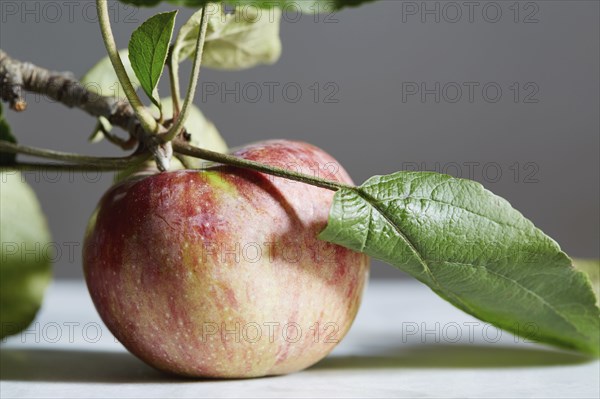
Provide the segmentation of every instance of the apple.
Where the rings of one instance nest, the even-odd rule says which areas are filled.
[[[93,301],[104,322],[119,341],[131,352],[152,366],[168,372],[195,377],[238,378],[285,374],[309,367],[326,356],[347,333],[356,315],[368,276],[369,259],[364,255],[317,239],[317,235],[326,225],[333,192],[305,184],[237,168],[218,166],[198,171],[186,170],[133,177],[114,186],[102,198],[86,232],[83,254],[85,277]],[[235,152],[236,156],[307,173],[317,173],[324,178],[350,183],[350,177],[329,154],[307,143],[278,140],[250,145]]]
[[[0,339],[16,334],[28,327],[34,319],[42,303],[44,293],[51,280],[51,255],[48,250],[52,248],[51,237],[45,217],[35,193],[19,172],[12,170],[2,170],[0,174],[0,292]]]

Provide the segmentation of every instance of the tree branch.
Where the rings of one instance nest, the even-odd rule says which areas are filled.
[[[12,108],[18,111],[23,111],[26,107],[26,103],[22,94],[23,90],[44,95],[71,108],[78,108],[95,117],[105,117],[112,125],[120,127],[135,137],[139,139],[141,127],[139,122],[129,103],[112,97],[105,97],[91,91],[75,79],[71,73],[50,71],[30,63],[20,61],[12,58],[5,52],[0,49],[0,95],[2,100],[9,103]]]
[[[129,103],[110,97],[103,97],[89,91],[70,74],[49,71],[29,63],[24,63],[11,58],[0,49],[0,88],[3,100],[10,102],[20,99],[19,89],[45,95],[70,107],[77,107],[96,117],[103,116],[113,124],[124,129],[145,146],[150,153],[146,152],[124,158],[104,158],[85,156],[23,146],[0,140],[0,152],[19,153],[50,159],[59,160],[85,167],[114,168],[118,169],[148,159],[151,153],[157,160],[157,153],[165,144],[160,135],[145,133]],[[341,189],[355,189],[354,186],[263,164],[231,155],[219,153],[195,147],[175,138],[172,149],[177,155],[185,155],[236,167],[245,168],[335,191]],[[49,164],[51,168],[63,169],[64,165]],[[32,164],[18,164],[25,168],[34,167]],[[43,164],[35,164],[36,167],[44,168]]]

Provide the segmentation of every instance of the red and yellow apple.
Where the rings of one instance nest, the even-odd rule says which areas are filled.
[[[86,233],[83,257],[86,282],[97,310],[112,333],[135,355],[158,369],[187,376],[233,378],[285,374],[309,367],[327,355],[348,331],[356,315],[368,275],[369,263],[366,256],[317,239],[317,235],[326,225],[333,192],[320,188],[248,170],[220,166],[198,171],[185,170],[130,178],[113,187],[103,197]],[[269,141],[248,146],[236,152],[237,156],[306,173],[318,173],[322,177],[348,183],[351,179],[331,156],[309,144],[286,141]]]

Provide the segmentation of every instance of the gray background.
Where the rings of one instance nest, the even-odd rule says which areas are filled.
[[[276,137],[305,140],[326,149],[342,163],[358,183],[375,174],[383,174],[407,168],[435,169],[438,162],[442,171],[475,179],[505,198],[553,238],[572,256],[599,257],[599,70],[599,1],[553,1],[519,2],[519,15],[515,23],[514,1],[479,2],[470,20],[467,7],[458,1],[463,16],[456,21],[456,8],[443,8],[446,2],[425,2],[429,9],[440,7],[439,22],[434,15],[411,15],[413,3],[422,11],[424,2],[381,1],[328,16],[304,15],[298,22],[293,12],[286,14],[282,27],[283,54],[278,64],[237,72],[203,71],[202,82],[248,85],[270,82],[299,84],[303,92],[298,102],[287,101],[281,89],[275,91],[274,101],[269,101],[266,89],[262,99],[253,104],[250,91],[237,102],[230,96],[223,101],[218,95],[195,99],[207,116],[215,122],[230,146]],[[0,46],[11,55],[55,70],[69,70],[80,76],[105,54],[91,1],[1,1]],[[113,176],[31,173],[27,177],[39,194],[58,249],[55,271],[56,276],[81,278],[80,241],[88,218],[102,193],[108,188]],[[96,122],[84,113],[29,96],[30,108],[23,114],[8,113],[8,119],[22,144],[93,154],[123,154],[108,143],[89,145],[86,140]],[[118,43],[125,48],[131,30],[152,14],[148,9],[138,10],[116,3],[112,5],[114,27]],[[419,95],[403,97],[406,88],[425,82],[430,89],[440,82],[440,102],[430,94],[422,101]],[[398,277],[402,274],[382,264],[373,264],[374,277]],[[470,102],[464,81],[479,84]],[[323,100],[333,87],[339,88],[334,104]],[[456,85],[463,86],[463,98],[453,103]],[[321,96],[316,102],[310,87],[318,82]],[[178,26],[192,13],[185,8],[178,18]],[[503,89],[498,101],[492,102],[496,87]],[[519,98],[514,97],[514,82],[520,83]],[[503,13],[497,22],[493,22],[497,8]],[[525,102],[525,96],[538,88],[535,95]],[[490,87],[485,97],[481,90],[486,83]]]

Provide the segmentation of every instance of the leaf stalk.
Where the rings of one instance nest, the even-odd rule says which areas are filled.
[[[196,90],[199,79],[202,58],[208,23],[208,18],[206,14],[207,7],[203,7],[201,17],[201,22],[196,44],[196,50],[191,74],[187,92],[181,111],[177,116],[174,123],[168,131],[163,137],[166,142],[171,141],[180,134],[183,130],[185,122],[189,114]],[[178,78],[178,66],[174,66],[173,63],[178,63],[177,59],[173,60],[174,57],[171,57],[171,61],[170,70],[173,86],[178,88],[175,90],[178,92],[179,83]],[[174,115],[177,108],[174,101],[178,102],[179,94],[173,91],[174,107]]]
[[[36,157],[72,163],[78,165],[85,165],[89,167],[95,167],[99,168],[106,167],[124,167],[134,165],[150,158],[150,154],[145,154],[133,155],[126,157],[116,157],[118,158],[89,156],[32,147],[13,143],[6,141],[0,141],[0,152],[4,152],[11,153],[28,155]]]
[[[232,155],[220,153],[192,146],[186,143],[182,143],[178,141],[173,141],[173,149],[175,153],[194,157],[231,166],[249,169],[271,175],[284,178],[327,189],[333,191],[344,189],[357,190],[355,186],[339,182],[321,178],[285,169],[272,166],[242,158]]]
[[[107,0],[96,0],[96,5],[102,36],[107,52],[120,83],[131,106],[139,120],[142,127],[147,133],[157,133],[160,126],[142,103],[131,82],[119,54],[111,27],[109,13],[107,4]]]

